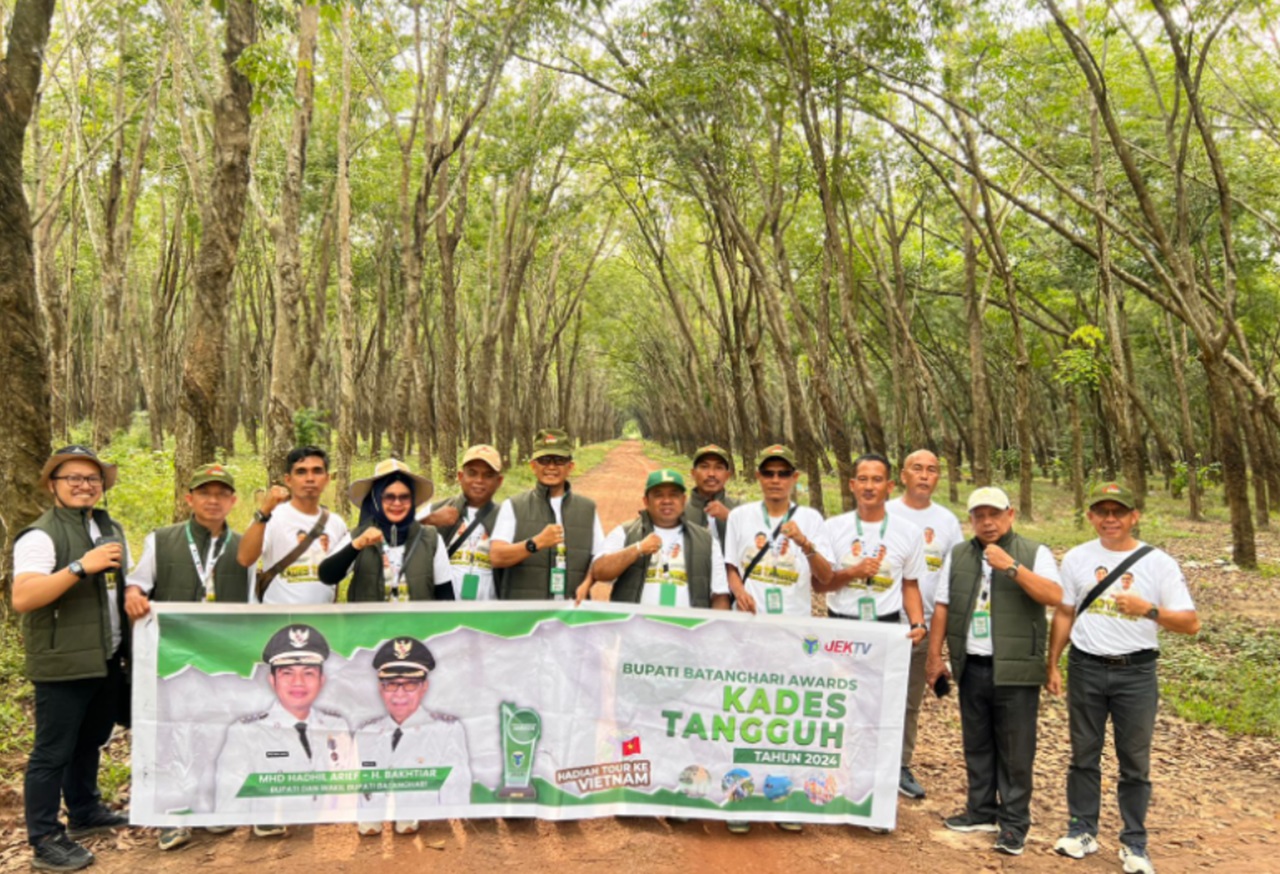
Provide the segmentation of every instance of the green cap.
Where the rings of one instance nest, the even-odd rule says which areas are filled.
[[[225,485],[234,492],[236,488],[234,478],[230,471],[220,464],[212,463],[201,466],[194,472],[188,486],[189,491],[194,490],[208,483],[219,483]]]
[[[721,446],[714,444],[709,444],[699,448],[693,453],[692,460],[693,465],[696,466],[703,457],[709,455],[714,456],[720,459],[732,470],[733,464],[730,452]]]
[[[569,435],[563,429],[549,428],[539,430],[535,437],[531,459],[536,459],[546,456],[573,457],[573,447]]]
[[[656,487],[669,484],[677,486],[682,491],[687,491],[687,487],[681,474],[675,470],[669,469],[660,469],[650,473],[646,481],[645,488],[645,494],[647,495],[649,491]]]
[[[789,447],[779,444],[775,444],[762,449],[756,458],[756,469],[761,468],[765,462],[771,459],[778,459],[784,461],[793,468],[798,467],[794,453]]]
[[[1129,509],[1135,509],[1135,501],[1133,493],[1128,489],[1115,482],[1107,482],[1095,486],[1091,491],[1088,498],[1087,505],[1091,508],[1096,504],[1109,501],[1117,503]]]

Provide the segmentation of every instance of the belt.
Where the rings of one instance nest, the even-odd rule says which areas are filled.
[[[994,656],[966,654],[965,665],[994,666]]]
[[[1098,655],[1088,652],[1073,645],[1071,649],[1072,656],[1114,667],[1154,663],[1159,658],[1159,649],[1145,649],[1122,655],[1112,656]]]
[[[877,616],[876,621],[887,623],[900,623],[900,611],[895,611],[892,613]],[[844,614],[835,611],[828,608],[829,617],[857,621],[861,620],[859,616]]]

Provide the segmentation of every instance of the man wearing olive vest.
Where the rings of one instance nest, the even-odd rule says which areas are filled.
[[[151,602],[204,602],[247,603],[252,571],[240,565],[236,558],[239,538],[225,523],[237,500],[234,477],[224,466],[215,463],[202,466],[193,473],[184,500],[193,513],[186,522],[161,528],[147,535],[139,563],[126,577],[125,610],[131,621],[147,616]],[[188,843],[193,835],[188,827],[169,827],[160,829],[158,845],[161,850],[171,850]],[[207,830],[216,833],[231,831],[231,827],[215,827]]]
[[[693,456],[691,471],[694,485],[683,514],[683,520],[707,527],[715,538],[719,546],[723,549],[725,530],[730,512],[741,502],[726,495],[725,486],[733,475],[731,453],[717,445],[711,444],[697,449]]]
[[[91,449],[76,444],[58,450],[43,464],[38,487],[51,493],[54,505],[15,538],[12,605],[22,618],[27,677],[34,683],[35,737],[23,784],[27,838],[33,849],[33,867],[51,870],[77,870],[93,863],[95,856],[76,839],[127,825],[129,819],[103,806],[98,787],[100,749],[109,739],[126,694],[127,638],[122,634],[120,568],[127,565],[127,549],[122,530],[98,504],[117,479],[117,467],[101,461]],[[69,812],[66,830],[58,818],[63,800]]]
[[[614,529],[603,544],[603,555],[593,564],[592,575],[597,582],[612,583],[610,601],[677,607],[729,609],[729,591],[722,551],[708,529],[700,525],[683,523],[682,518],[686,502],[686,487],[682,476],[674,470],[659,470],[651,473],[645,482],[644,507],[637,518]]]
[[[1029,822],[1040,691],[1047,677],[1046,607],[1056,607],[1063,597],[1057,567],[1049,548],[1012,531],[1015,513],[1006,494],[996,487],[982,487],[971,493],[967,505],[975,537],[957,545],[946,559],[938,583],[926,672],[927,683],[932,687],[943,673],[951,673],[958,681],[963,743],[968,779],[967,809],[945,820],[946,827],[955,831],[998,833],[995,850],[1014,856],[1023,853]],[[950,657],[950,671],[942,662],[942,644],[945,637]]]
[[[587,578],[592,562],[602,551],[604,536],[594,501],[572,492],[568,480],[573,468],[572,443],[566,432],[558,429],[542,429],[535,437],[531,462],[537,481],[535,488],[506,500],[499,510],[490,544],[490,560],[496,572],[498,597],[505,600],[564,599],[571,596]]]

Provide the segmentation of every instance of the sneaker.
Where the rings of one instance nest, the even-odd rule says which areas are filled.
[[[907,767],[902,767],[900,773],[899,791],[903,796],[913,799],[922,799],[926,797],[926,791],[916,780],[911,770]]]
[[[255,825],[252,827],[254,836],[261,838],[280,837],[287,835],[288,831],[286,825],[272,824],[267,825]]]
[[[1021,855],[1024,851],[1025,839],[1013,831],[1006,829],[1000,833],[999,837],[994,845],[994,849],[1005,854],[1016,856]]]
[[[203,829],[208,833],[214,835],[220,835],[234,832],[237,826],[224,825],[220,826],[208,826]]]
[[[357,824],[358,835],[363,836],[373,836],[380,835],[383,827],[381,822],[361,822]]]
[[[993,833],[998,833],[999,829],[997,824],[994,820],[984,821],[973,816],[967,811],[944,820],[945,827],[953,831],[968,833],[976,832]]]
[[[68,822],[67,834],[73,841],[85,837],[108,832],[118,828],[127,827],[129,823],[128,817],[100,805],[89,816],[82,820]]]
[[[411,821],[396,821],[394,826],[396,834],[405,835],[416,834],[419,829],[419,821],[415,820]]]
[[[1087,833],[1073,835],[1069,834],[1059,839],[1054,845],[1054,849],[1058,854],[1075,859],[1082,859],[1086,856],[1095,853],[1099,850],[1099,846],[1094,836]]]
[[[777,822],[776,824],[779,829],[789,832],[798,833],[803,830],[803,825],[798,822]]]
[[[93,863],[96,859],[91,852],[70,838],[61,830],[45,837],[33,849],[32,867],[39,870],[58,871],[74,871],[82,869]]]
[[[1154,874],[1154,868],[1145,850],[1124,845],[1119,850],[1119,858],[1122,863],[1125,874]]]
[[[751,829],[751,823],[746,821],[727,821],[726,826],[728,831],[733,834],[742,835],[749,833]]]
[[[691,818],[682,816],[666,816],[667,823],[681,825],[691,823]]]
[[[172,850],[189,843],[192,837],[192,830],[187,827],[168,827],[161,828],[158,839],[158,848],[162,851]]]

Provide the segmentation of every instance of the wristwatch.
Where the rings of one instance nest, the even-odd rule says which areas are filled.
[[[1017,577],[1018,572],[1022,566],[1018,561],[1014,560],[1011,566],[1006,570],[1006,574],[1012,579]]]
[[[1153,621],[1158,621],[1159,615],[1159,608],[1153,605],[1144,615],[1147,618]]]
[[[538,545],[534,539],[531,538],[525,542],[525,546],[529,553],[536,553],[539,549]]]
[[[910,630],[913,631],[917,629],[921,629],[927,632],[928,630],[927,626],[923,623],[912,623],[910,626]]]
[[[265,513],[260,509],[256,509],[253,514],[254,521],[259,522],[265,525],[271,518],[271,513]]]
[[[85,579],[87,572],[79,560],[74,561],[70,562],[67,568],[73,575],[80,579]]]

